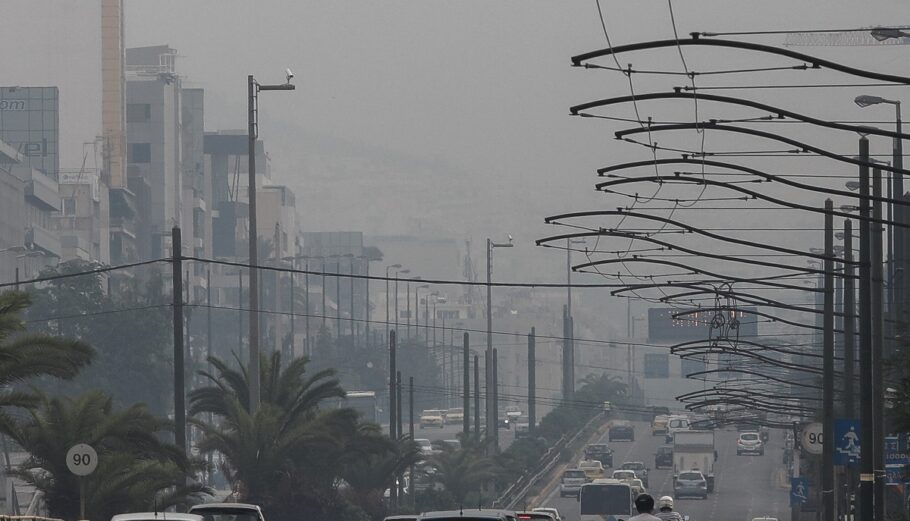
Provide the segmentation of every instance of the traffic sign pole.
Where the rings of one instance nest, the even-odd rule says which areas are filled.
[[[85,520],[85,501],[84,480],[85,476],[89,475],[97,468],[98,458],[96,451],[89,444],[80,443],[70,448],[66,455],[66,463],[68,470],[78,477],[80,492],[80,519]]]

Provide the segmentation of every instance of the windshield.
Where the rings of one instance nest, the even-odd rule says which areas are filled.
[[[583,487],[580,496],[580,515],[630,515],[632,510],[631,503],[631,489],[626,485],[613,485],[597,485],[593,486],[589,485]]]
[[[203,516],[204,521],[259,521],[258,515],[254,513],[221,513],[223,514],[199,512],[197,510],[195,513]]]
[[[759,438],[758,434],[754,433],[746,433],[741,435],[741,439],[743,440],[750,441],[755,441],[759,439]]]
[[[639,462],[630,462],[622,464],[622,469],[636,470],[640,470],[644,468],[644,467],[643,463]]]
[[[583,470],[568,470],[563,473],[563,479],[577,479],[579,478],[584,479],[586,476]]]
[[[635,473],[633,471],[623,470],[614,471],[613,476],[616,479],[631,479],[635,477]]]
[[[702,473],[694,472],[683,472],[679,475],[678,479],[683,480],[699,480],[703,479]]]

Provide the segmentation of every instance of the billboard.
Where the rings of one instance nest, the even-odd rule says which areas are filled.
[[[14,148],[22,155],[26,165],[41,171],[56,180],[59,169],[59,96],[57,87],[0,87],[0,139]]]

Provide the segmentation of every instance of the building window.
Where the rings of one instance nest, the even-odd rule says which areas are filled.
[[[62,199],[62,216],[76,216],[76,199],[72,197],[67,197]]]
[[[151,163],[151,152],[149,143],[134,143],[129,146],[128,154],[129,152],[128,163]]]
[[[151,108],[150,104],[128,104],[126,108],[126,117],[127,123],[141,123],[150,121],[150,116]]]
[[[669,354],[644,354],[644,374],[645,378],[669,378]]]
[[[686,378],[686,375],[703,371],[706,369],[706,364],[704,360],[698,359],[689,359],[685,358],[681,360],[681,376]]]

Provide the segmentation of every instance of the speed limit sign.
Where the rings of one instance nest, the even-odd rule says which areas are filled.
[[[803,427],[801,440],[802,448],[808,453],[817,455],[823,453],[823,427],[821,423],[817,422],[812,422]]]
[[[74,474],[78,476],[86,476],[92,473],[96,469],[98,462],[98,457],[96,452],[89,444],[80,443],[70,448],[67,453],[66,458],[66,464],[68,469]]]

